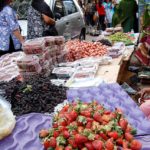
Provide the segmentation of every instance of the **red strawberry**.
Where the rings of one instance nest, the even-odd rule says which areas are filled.
[[[47,150],[50,146],[50,141],[46,140],[46,142],[45,140],[43,144],[45,149]]]
[[[81,115],[87,117],[91,117],[91,112],[88,110],[84,110],[80,112]]]
[[[53,135],[56,139],[59,135],[59,132],[58,131],[54,131],[53,134]]]
[[[131,143],[130,148],[133,150],[141,150],[142,149],[142,145],[139,141],[135,140],[134,139]]]
[[[89,150],[85,147],[80,150]]]
[[[106,134],[102,133],[100,133],[99,136],[105,140],[109,139],[108,138]]]
[[[57,123],[53,123],[53,128],[58,128],[58,124]]]
[[[62,126],[67,126],[67,122],[64,118],[60,123],[59,121],[59,125]]]
[[[79,134],[80,133],[83,132],[84,128],[83,126],[79,126],[77,130]]]
[[[110,121],[111,117],[108,115],[103,115],[102,118],[103,121],[108,123]]]
[[[66,126],[59,126],[59,131],[63,132],[63,131],[67,130]]]
[[[71,146],[67,146],[66,148],[65,146],[65,150],[72,150],[72,147]]]
[[[86,142],[85,145],[88,150],[94,150],[94,148],[92,144],[92,142]]]
[[[116,141],[116,143],[120,146],[124,145],[123,144],[123,139],[122,138],[118,138]]]
[[[111,132],[110,133],[109,131],[108,136],[111,137],[116,140],[118,137],[118,133],[115,131]]]
[[[114,145],[112,139],[108,139],[105,144],[106,149],[110,150],[114,150]]]
[[[132,135],[129,133],[125,133],[125,139],[130,142],[131,141],[133,140],[133,135]]]
[[[68,142],[73,148],[77,148],[77,144],[76,144],[74,139],[73,138],[69,138],[68,141]]]
[[[92,125],[92,122],[89,122],[87,123],[85,128],[91,129]]]
[[[100,135],[96,134],[95,135],[95,140],[96,140],[100,139]]]
[[[76,135],[78,132],[75,130],[71,131],[72,136],[73,135]]]
[[[51,137],[49,141],[45,141],[44,144],[44,148],[48,148],[51,147],[55,148],[56,146],[56,139],[53,137]]]
[[[69,107],[69,105],[65,105],[60,112],[63,113],[68,111]]]
[[[44,130],[44,129],[40,131],[39,136],[41,138],[43,138],[49,135],[49,131],[48,130]]]
[[[78,144],[80,144],[84,143],[88,141],[88,138],[85,136],[80,134],[76,134],[74,138],[75,138],[75,142]]]
[[[100,140],[96,140],[92,142],[92,144],[95,150],[102,150],[103,148],[103,142]]]
[[[124,149],[129,148],[129,144],[128,141],[126,141],[124,140],[122,145]]]
[[[64,150],[64,147],[62,146],[58,146],[54,149],[57,150]]]
[[[122,117],[119,121],[119,126],[125,131],[127,127],[128,123],[127,120],[126,120],[123,118]]]
[[[110,112],[112,111],[106,110],[105,109],[104,114],[108,115],[112,113]]]
[[[67,138],[66,139],[70,137],[70,133],[66,130],[62,132],[62,135],[65,137],[63,138]]]
[[[87,122],[91,122],[95,121],[91,118],[87,117],[86,120],[87,118]]]
[[[94,121],[102,122],[102,117],[100,113],[99,112],[95,112],[93,116],[93,118],[96,120]]]
[[[78,118],[78,113],[74,110],[73,109],[70,113],[70,116],[72,121],[76,120],[77,116]]]

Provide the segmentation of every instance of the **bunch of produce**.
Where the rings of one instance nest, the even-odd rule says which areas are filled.
[[[65,105],[56,115],[55,114],[53,119],[52,128],[48,130],[41,130],[39,135],[42,140],[45,150],[74,150],[72,149],[80,150],[116,150],[118,147],[122,147],[127,150],[139,150],[143,147],[139,141],[135,140],[133,135],[136,134],[136,130],[132,128],[132,127],[125,118],[122,111],[116,108],[114,112],[112,112],[106,109],[101,105],[94,101],[90,103],[84,103],[79,101],[72,104]]]
[[[107,52],[106,46],[105,46],[100,43],[96,43],[84,41],[74,40],[70,40],[72,41],[68,41],[66,44],[66,48],[68,51],[66,58],[69,61],[74,61],[82,58],[96,56],[102,56],[108,53]]]
[[[3,96],[6,97],[6,101],[7,100],[11,103],[12,107],[12,111],[13,111],[15,115],[19,116],[20,115],[29,113],[34,112],[41,113],[48,112],[50,113],[54,111],[54,107],[58,104],[63,102],[66,98],[66,91],[67,89],[61,86],[57,86],[53,85],[50,81],[50,77],[42,77],[38,76],[35,78],[33,77],[27,81],[23,82],[18,81],[17,79],[13,79],[12,81],[8,82],[0,83],[0,90],[4,91]]]
[[[99,42],[104,45],[108,46],[112,46],[112,43],[107,39],[102,39],[96,42]]]
[[[119,32],[118,32],[114,34],[109,37],[110,40],[114,42],[124,42],[126,46],[127,45],[132,45],[133,44],[132,39],[133,41],[132,37],[125,33]]]

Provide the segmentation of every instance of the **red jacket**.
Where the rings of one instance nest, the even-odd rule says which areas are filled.
[[[105,15],[106,14],[105,9],[103,5],[102,4],[100,8],[98,3],[97,5],[96,3],[96,8],[98,12],[99,15]]]

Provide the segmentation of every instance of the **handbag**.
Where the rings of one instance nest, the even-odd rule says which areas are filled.
[[[58,36],[58,33],[56,28],[54,27],[56,26],[49,26],[49,29],[42,32],[44,33],[42,35],[43,37],[48,36]]]
[[[98,12],[96,11],[93,16],[93,21],[96,22],[98,20],[99,16]]]

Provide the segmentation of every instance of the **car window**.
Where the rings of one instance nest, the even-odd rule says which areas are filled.
[[[64,3],[66,13],[68,14],[72,14],[77,12],[77,9],[73,1],[74,0],[63,0],[63,5]]]
[[[57,0],[55,1],[54,10],[54,14],[58,13],[59,15],[60,13],[61,17],[64,17],[66,14],[62,0]]]

